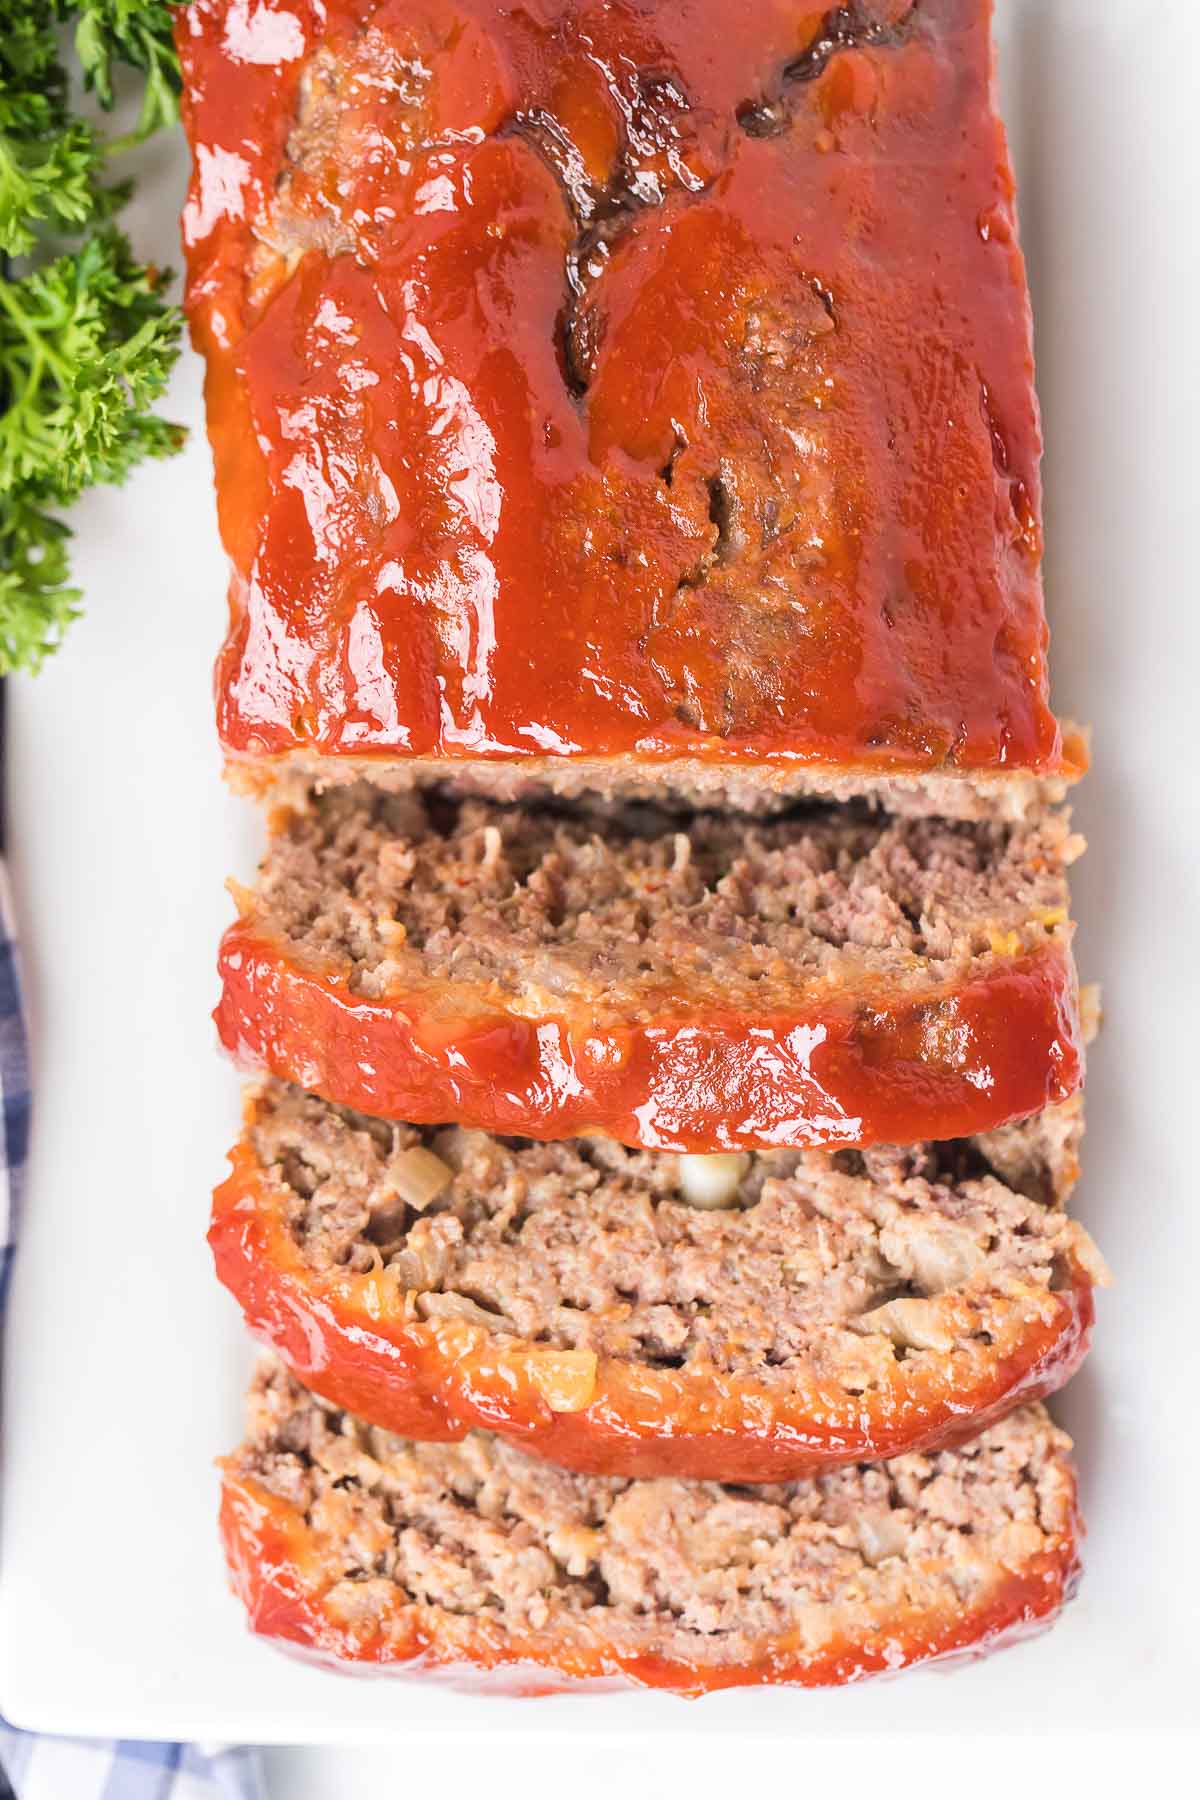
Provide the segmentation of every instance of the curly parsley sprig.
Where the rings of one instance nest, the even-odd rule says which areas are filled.
[[[171,454],[184,434],[153,411],[177,354],[181,317],[164,299],[168,273],[140,264],[113,218],[129,196],[129,184],[106,179],[119,152],[176,119],[179,79],[166,0],[10,0],[0,41],[0,672],[38,668],[79,611],[80,594],[69,577],[68,528],[59,515],[90,485],[121,482],[144,457]],[[142,74],[142,106],[135,131],[110,139],[71,111],[60,27],[73,25],[74,50],[84,84],[105,110],[113,105],[113,70],[125,64]]]
[[[124,64],[143,73],[143,101],[134,139],[139,140],[159,129],[174,124],[178,117],[179,70],[172,36],[171,9],[163,0],[56,0],[60,18],[77,17],[73,42],[86,84],[106,110],[113,104],[113,65]]]

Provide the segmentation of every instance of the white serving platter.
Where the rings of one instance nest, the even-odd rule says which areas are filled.
[[[196,360],[183,361],[169,407],[194,430],[187,454],[82,507],[76,551],[89,611],[42,677],[11,684],[8,794],[11,869],[24,946],[37,1104],[23,1229],[5,1338],[0,1626],[0,1710],[17,1724],[61,1732],[324,1744],[465,1739],[491,1754],[529,1741],[671,1748],[678,1780],[721,1747],[926,1731],[1164,1729],[1194,1722],[1200,1597],[1195,1519],[1200,1470],[1195,1292],[1200,1222],[1189,1130],[1200,1113],[1196,1044],[1200,927],[1198,499],[1200,176],[1195,126],[1200,10],[1192,0],[1000,0],[1004,87],[1019,163],[1049,447],[1049,576],[1058,706],[1096,725],[1095,767],[1077,807],[1093,846],[1076,879],[1083,972],[1104,984],[1108,1028],[1093,1057],[1087,1171],[1078,1206],[1112,1261],[1119,1284],[1101,1303],[1096,1353],[1057,1409],[1076,1437],[1091,1531],[1083,1592],[1054,1633],[988,1662],[830,1694],[728,1693],[695,1705],[643,1694],[529,1702],[479,1699],[402,1680],[348,1680],[287,1659],[251,1639],[225,1586],[215,1529],[216,1456],[237,1441],[248,1352],[234,1305],[215,1284],[204,1244],[208,1198],[236,1124],[236,1080],[218,1058],[210,1022],[216,937],[230,913],[221,878],[253,860],[258,821],[222,791],[211,719],[209,667],[222,625],[224,569],[217,542]],[[183,149],[150,154],[134,226],[140,241],[173,260]]]

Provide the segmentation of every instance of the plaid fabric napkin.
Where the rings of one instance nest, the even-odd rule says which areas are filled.
[[[182,1744],[59,1739],[17,1731],[0,1718],[0,1800],[267,1800],[256,1753],[245,1747],[206,1752]],[[29,1077],[12,911],[4,864],[0,860],[0,1101],[4,1136],[0,1149],[0,1308],[5,1299],[19,1230],[30,1112]]]
[[[107,1800],[266,1800],[255,1753],[243,1747],[206,1753],[190,1745],[128,1741],[72,1740],[26,1734],[0,1724],[0,1760],[6,1775],[0,1777],[0,1800]]]

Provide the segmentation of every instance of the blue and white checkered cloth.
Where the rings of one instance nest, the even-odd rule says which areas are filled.
[[[192,1746],[171,1743],[51,1738],[25,1733],[0,1725],[0,1755],[8,1785],[0,1779],[0,1800],[12,1795],[15,1800],[266,1800],[254,1753],[241,1747],[206,1754]]]
[[[256,1753],[245,1747],[204,1752],[192,1746],[173,1743],[79,1740],[45,1737],[19,1731],[0,1719],[0,1800],[267,1800]],[[30,1116],[30,1086],[12,910],[3,865],[0,861],[0,1101],[4,1139],[0,1151],[0,1308],[5,1300],[19,1231]]]

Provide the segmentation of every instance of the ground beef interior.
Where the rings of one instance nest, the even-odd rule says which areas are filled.
[[[421,1128],[367,1118],[274,1081],[266,1083],[253,1104],[249,1137],[258,1160],[285,1188],[285,1215],[304,1258],[315,1272],[384,1270],[394,1281],[398,1302],[425,1318],[462,1317],[515,1338],[666,1367],[698,1366],[786,1384],[799,1367],[862,1392],[900,1360],[939,1357],[986,1328],[974,1303],[995,1295],[1028,1298],[1068,1283],[1075,1260],[1104,1276],[1097,1252],[1060,1203],[1075,1167],[1080,1115],[1074,1103],[987,1139],[833,1152],[773,1151],[738,1157],[688,1157],[633,1150],[601,1137],[542,1143],[456,1128]],[[1005,1179],[988,1160],[988,1147],[1009,1170]]]
[[[376,998],[397,985],[461,983],[518,1012],[587,1006],[599,1017],[647,1018],[664,1006],[768,1010],[824,984],[922,984],[961,978],[1069,933],[1066,868],[1083,846],[1060,813],[1029,826],[885,818],[849,809],[807,809],[770,822],[703,812],[670,815],[652,807],[595,803],[530,809],[439,792],[398,794],[355,783],[316,794],[296,809],[281,809],[254,905],[271,929],[345,971],[353,991]]]
[[[300,1510],[310,1530],[331,1616],[348,1624],[368,1624],[400,1600],[458,1615],[488,1616],[500,1630],[594,1633],[619,1655],[658,1654],[722,1664],[747,1660],[767,1642],[793,1632],[810,1645],[829,1640],[843,1616],[861,1629],[866,1610],[912,1607],[953,1618],[998,1579],[1071,1530],[1072,1484],[1065,1458],[1070,1443],[1039,1407],[1022,1408],[961,1451],[852,1466],[806,1481],[750,1488],[695,1482],[584,1477],[532,1460],[510,1445],[478,1432],[456,1445],[417,1444],[393,1437],[318,1401],[268,1359],[260,1366],[251,1396],[249,1438],[231,1462],[232,1474],[256,1479]]]

